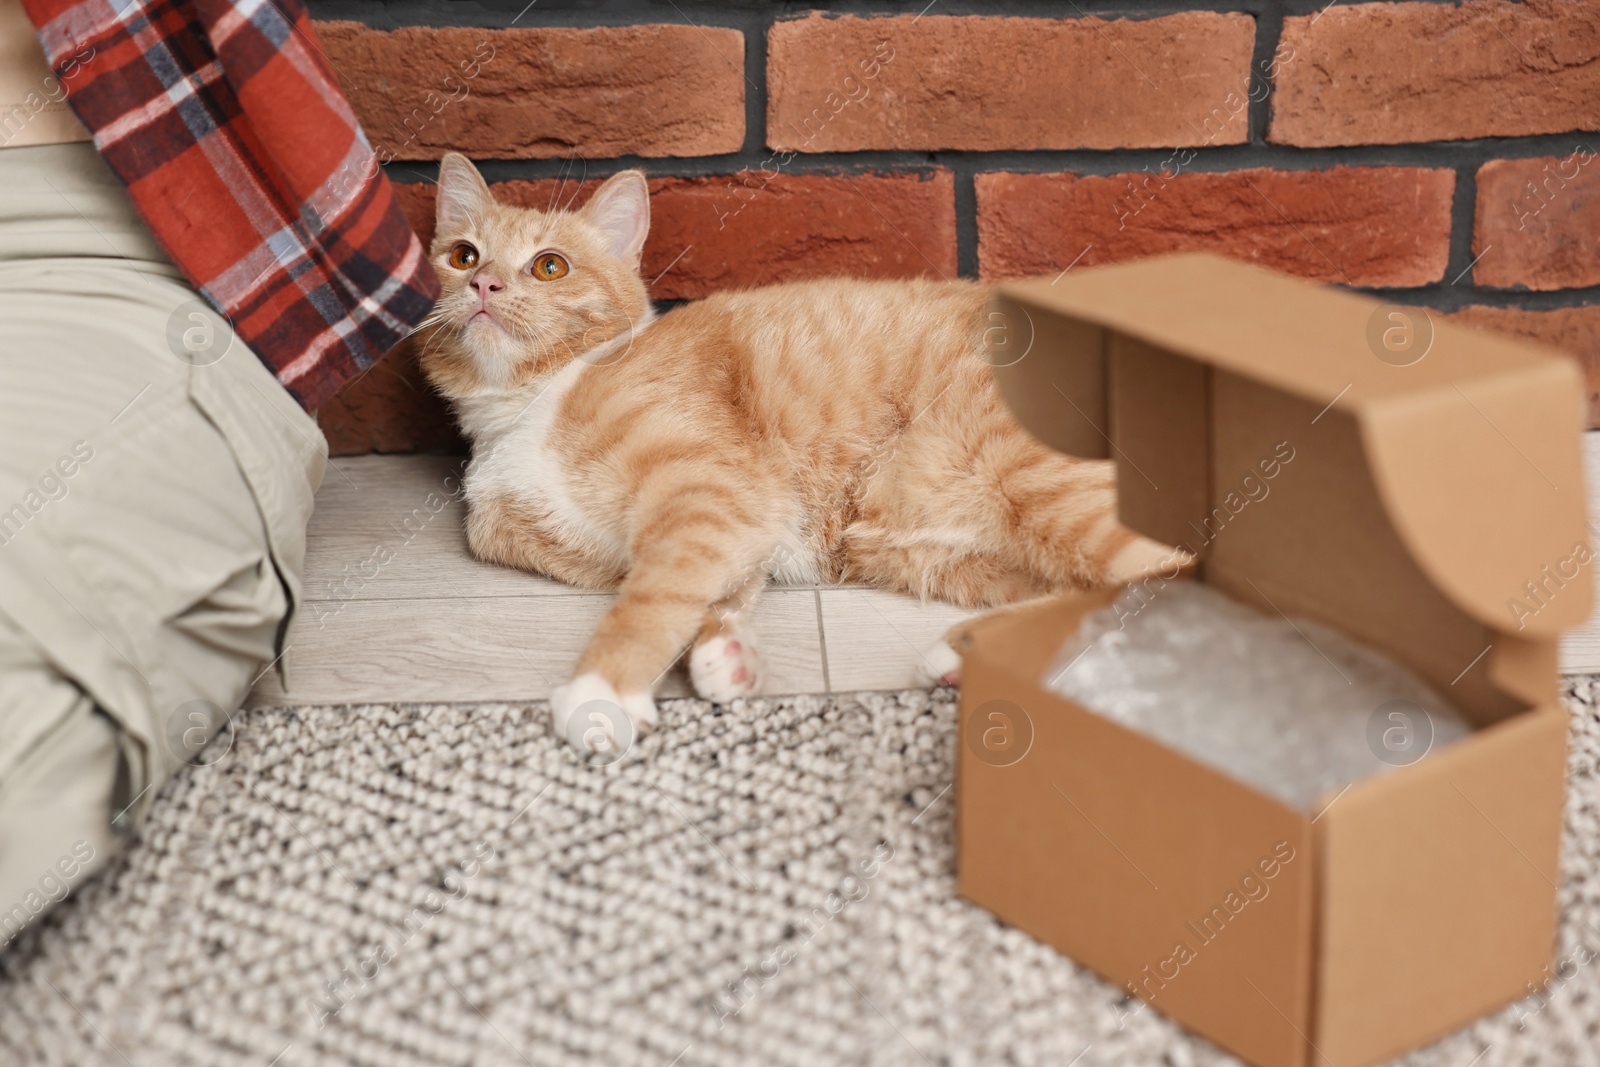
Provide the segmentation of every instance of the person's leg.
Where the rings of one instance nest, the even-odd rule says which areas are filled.
[[[0,614],[0,829],[0,950],[52,904],[62,899],[115,852],[122,839],[113,825],[118,810],[132,798],[117,795],[126,789],[118,730],[113,720],[42,658],[41,652],[4,614]]]
[[[108,829],[113,814],[136,827],[162,783],[241,702],[262,666],[277,658],[283,625],[298,595],[305,528],[327,449],[320,433],[254,356],[176,275],[142,227],[122,191],[88,145],[0,150],[0,511],[0,604],[10,621],[10,639],[0,641],[0,758],[0,885],[28,885],[40,855],[65,856],[83,839],[101,863],[123,837]],[[54,795],[80,809],[55,825],[25,826],[39,797]],[[109,722],[116,756],[105,747]]]

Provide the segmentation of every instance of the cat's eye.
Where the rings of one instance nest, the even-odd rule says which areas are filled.
[[[457,244],[451,248],[448,254],[448,262],[451,267],[460,270],[468,269],[477,264],[479,257],[477,249],[470,244],[463,242]]]
[[[545,252],[535,257],[530,269],[534,277],[543,280],[554,280],[565,276],[569,271],[569,263],[560,255],[553,252]]]

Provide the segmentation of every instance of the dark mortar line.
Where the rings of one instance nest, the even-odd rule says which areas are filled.
[[[1447,280],[1425,286],[1409,288],[1374,287],[1357,287],[1334,284],[1333,287],[1403,305],[1420,306],[1448,313],[1470,306],[1483,306],[1513,310],[1546,311],[1600,305],[1600,285],[1583,288],[1536,292],[1517,289],[1471,289],[1465,280],[1459,285],[1452,286]],[[679,298],[653,300],[658,313],[695,301]],[[977,275],[962,269],[961,277],[971,278]]]
[[[1462,166],[1457,168],[1451,213],[1451,231],[1445,278],[1445,283],[1461,283],[1470,286],[1473,280],[1470,272],[1463,277],[1473,259],[1472,245],[1475,225],[1476,167]]]
[[[829,14],[877,15],[914,14],[927,10],[927,14],[1052,17],[1065,20],[1089,15],[1107,19],[1143,20],[1190,12],[1245,13],[1259,16],[1270,9],[1287,16],[1308,16],[1363,0],[1194,0],[1071,0],[1070,4],[1057,0],[938,0],[930,8],[926,0],[822,0],[813,3],[791,0],[783,5],[787,12],[795,14],[816,10]],[[1416,0],[1421,3],[1437,6],[1460,6],[1461,0]]]
[[[979,237],[975,182],[977,168],[969,166],[951,167],[955,171],[954,203],[955,217],[957,272],[961,277],[976,277],[979,272]]]
[[[759,12],[754,14],[745,30],[745,110],[746,126],[745,153],[759,153],[767,139],[766,121],[767,99],[767,32],[772,20],[769,13]]]
[[[1271,80],[1267,75],[1279,44],[1283,24],[1282,3],[1278,0],[1267,4],[1262,12],[1256,16],[1255,29],[1256,36],[1246,91],[1255,95],[1258,86],[1266,86],[1267,90],[1258,101],[1252,94],[1247,113],[1250,145],[1264,145],[1269,121],[1272,86]]]
[[[1450,282],[1457,275],[1448,273],[1443,281],[1417,288],[1341,287],[1401,304],[1426,306],[1432,309],[1450,312],[1469,306],[1485,306],[1527,311],[1546,311],[1577,307],[1600,305],[1600,285],[1547,291],[1534,291],[1522,289],[1472,288],[1469,276],[1456,285]]]
[[[1275,15],[1280,25],[1283,17],[1308,16],[1341,4],[1341,0],[1234,0],[1075,0],[1067,5],[1058,0],[937,0],[930,6],[926,0],[825,0],[809,3],[792,0],[538,0],[524,14],[524,0],[323,0],[309,0],[314,18],[347,19],[386,29],[404,25],[502,27],[521,14],[516,25],[573,28],[626,25],[642,22],[714,25],[732,25],[743,16],[783,19],[799,18],[814,10],[828,16],[891,16],[902,15],[1026,17],[1070,20],[1087,16],[1138,21],[1185,13],[1243,13],[1258,17]],[[1438,6],[1457,6],[1459,0],[1413,0]]]
[[[1492,160],[1568,156],[1580,142],[1594,148],[1595,135],[1573,132],[1462,141],[1314,148],[1259,144],[1199,147],[1183,172],[1218,173],[1259,167],[1288,171],[1325,170],[1341,166],[1378,167],[1416,167],[1473,171]],[[875,150],[797,153],[783,170],[788,173],[926,172],[939,166],[962,172],[1010,171],[1026,173],[1071,172],[1090,177],[1159,169],[1181,149],[1170,148],[1118,150],[1062,149],[972,151]],[[735,153],[684,157],[646,157],[631,155],[589,160],[591,172],[605,174],[640,166],[653,175],[687,177],[719,175],[768,165],[775,150],[750,144],[746,147]],[[554,177],[567,165],[563,158],[476,161],[491,179]],[[401,160],[388,165],[434,176],[437,162]],[[397,181],[418,180],[400,173],[393,175]]]

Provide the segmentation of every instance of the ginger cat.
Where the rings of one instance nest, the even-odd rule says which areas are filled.
[[[747,625],[752,603],[769,580],[864,583],[975,608],[1128,580],[1173,557],[1172,551],[1117,524],[1110,462],[1068,459],[1039,443],[1013,421],[982,357],[988,291],[976,281],[822,279],[719,294],[656,316],[638,268],[649,225],[648,185],[637,169],[613,175],[579,211],[521,209],[497,203],[472,163],[453,153],[442,161],[431,259],[444,287],[424,336],[421,363],[431,382],[451,401],[474,452],[465,480],[468,542],[478,557],[618,594],[584,651],[575,680],[552,694],[554,726],[575,745],[600,748],[655,722],[654,686],[687,648],[693,685],[707,699],[723,701],[758,691],[762,668]],[[933,653],[928,675],[949,677],[960,663],[946,645]],[[580,739],[571,732],[581,707],[585,721],[619,720]]]

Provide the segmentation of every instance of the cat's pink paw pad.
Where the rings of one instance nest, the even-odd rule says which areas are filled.
[[[715,636],[694,647],[689,655],[689,670],[694,689],[702,698],[723,703],[756,693],[761,685],[762,665],[754,647],[747,636],[741,639]]]

